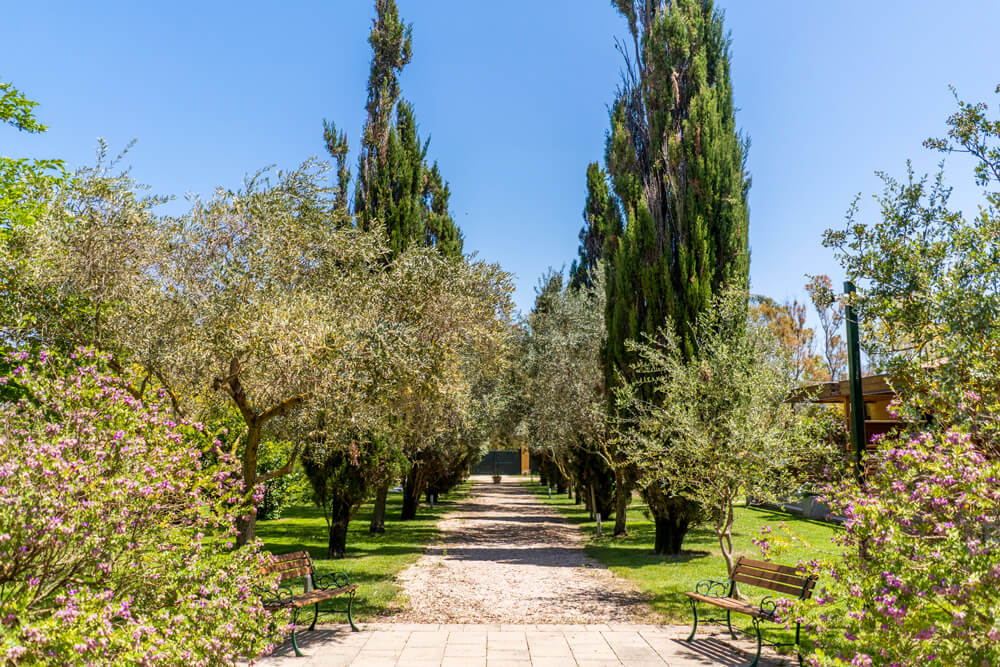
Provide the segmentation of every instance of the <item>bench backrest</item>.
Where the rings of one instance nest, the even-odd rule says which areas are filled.
[[[314,574],[313,564],[310,555],[306,550],[296,552],[271,556],[271,563],[263,568],[264,572],[268,574],[273,573],[279,573],[279,581],[284,581],[291,578],[301,577]]]
[[[810,598],[817,579],[813,576],[807,576],[800,575],[795,567],[748,559],[741,557],[734,566],[730,579],[736,583],[740,583],[795,596],[801,599]]]

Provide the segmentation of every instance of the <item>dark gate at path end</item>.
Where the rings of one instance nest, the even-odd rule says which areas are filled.
[[[494,474],[507,475],[517,475],[521,474],[521,454],[519,450],[494,450],[486,453],[480,461],[472,466],[470,473],[480,475],[490,475]]]

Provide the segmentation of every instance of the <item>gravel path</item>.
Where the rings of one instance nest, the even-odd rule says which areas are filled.
[[[494,486],[488,478],[473,478],[472,495],[439,523],[444,538],[398,577],[404,589],[402,608],[390,618],[395,623],[542,623],[575,624],[619,622],[632,623],[655,623],[659,620],[645,602],[644,596],[630,583],[614,574],[583,553],[584,535],[554,509],[539,503],[531,492],[514,479]]]

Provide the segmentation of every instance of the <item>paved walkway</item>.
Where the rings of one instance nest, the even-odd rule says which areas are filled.
[[[471,496],[439,523],[444,538],[400,576],[402,607],[384,622],[366,624],[360,633],[349,633],[342,625],[298,633],[306,658],[294,658],[288,643],[262,664],[274,665],[375,667],[382,664],[403,667],[428,665],[473,667],[528,666],[540,667],[617,665],[689,667],[714,665],[732,667],[746,664],[755,646],[747,641],[735,641],[715,628],[699,629],[698,641],[686,643],[689,627],[656,625],[657,619],[635,586],[586,556],[582,547],[586,537],[555,510],[538,502],[532,493],[514,479],[494,486],[488,478],[475,478]],[[782,662],[762,660],[761,665],[776,665]]]
[[[686,627],[625,624],[572,625],[508,625],[367,624],[361,633],[353,633],[341,626],[332,626],[298,634],[305,658],[295,658],[289,645],[283,646],[277,655],[262,661],[270,667],[513,667],[599,667],[624,665],[638,667],[742,667],[750,661],[755,646],[747,640],[735,641],[715,628],[700,633],[694,643],[684,641],[689,631]],[[772,658],[760,660],[763,667],[794,664],[788,660],[777,660]]]

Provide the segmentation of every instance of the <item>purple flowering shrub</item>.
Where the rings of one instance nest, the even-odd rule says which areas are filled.
[[[12,400],[0,401],[0,664],[231,664],[241,657],[253,658],[267,650],[287,621],[272,617],[262,606],[255,587],[273,588],[275,581],[260,574],[264,556],[256,544],[234,551],[234,508],[240,507],[241,485],[221,451],[212,451],[213,466],[203,452],[215,444],[198,423],[176,422],[169,411],[154,403],[143,404],[127,393],[104,369],[101,357],[83,352],[63,362],[43,354],[31,363],[23,353],[10,357],[12,372],[0,379]]]
[[[983,456],[964,431],[950,430],[882,440],[863,485],[852,480],[827,489],[828,500],[836,513],[847,517],[843,532],[836,539],[846,552],[829,562],[799,563],[802,569],[820,576],[814,599],[786,607],[782,620],[801,619],[818,646],[806,663],[814,665],[1000,665],[1000,463]],[[764,552],[781,540],[763,539]]]

